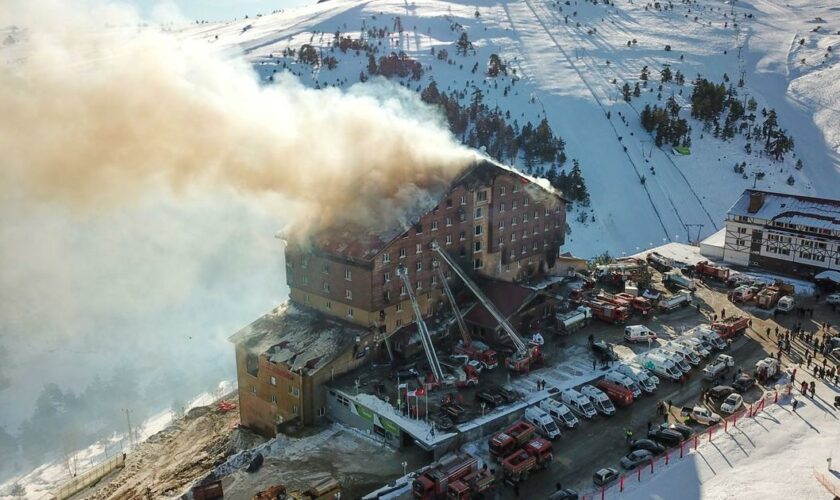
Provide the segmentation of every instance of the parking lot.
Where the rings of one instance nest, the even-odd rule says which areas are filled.
[[[583,420],[577,428],[564,430],[562,438],[554,442],[555,458],[548,470],[537,472],[519,486],[520,498],[546,498],[556,487],[557,483],[583,491],[592,490],[592,473],[603,467],[619,468],[619,459],[629,450],[625,440],[627,430],[632,431],[635,438],[646,436],[649,422],[653,424],[662,423],[663,417],[657,414],[657,404],[662,401],[674,404],[668,417],[669,422],[682,422],[686,419],[680,416],[680,408],[684,406],[707,405],[711,410],[719,413],[719,403],[704,403],[701,399],[702,390],[714,385],[702,377],[701,370],[708,360],[704,360],[684,383],[675,383],[662,380],[655,394],[644,395],[629,407],[618,409],[616,415],[609,417],[599,415],[589,421]],[[782,332],[800,322],[805,330],[816,331],[824,320],[834,324],[840,321],[840,316],[825,305],[816,306],[813,318],[784,315],[774,320],[770,312],[750,307],[738,309],[726,298],[726,287],[713,285],[709,288],[701,284],[695,295],[695,303],[700,305],[699,313],[695,308],[684,308],[673,313],[652,318],[645,324],[658,333],[678,334],[683,328],[687,329],[702,323],[708,323],[713,315],[722,313],[750,315],[752,326],[734,338],[726,353],[734,357],[735,365],[727,374],[726,384],[739,369],[751,374],[757,361],[777,352],[775,341],[765,335],[768,327],[774,332],[777,325]],[[567,344],[587,345],[587,338],[591,333],[597,340],[604,339],[617,344],[616,352],[623,358],[629,355],[628,350],[638,353],[647,349],[647,344],[630,346],[622,342],[623,328],[597,321],[566,340]],[[804,348],[795,343],[790,353],[782,356],[783,364],[797,363],[804,358]],[[743,394],[746,405],[760,398],[765,388],[756,386]],[[498,498],[515,498],[514,489],[503,485],[498,491]],[[694,423],[696,431],[704,427]],[[814,299],[806,299],[807,307]],[[772,389],[771,381],[766,389]]]

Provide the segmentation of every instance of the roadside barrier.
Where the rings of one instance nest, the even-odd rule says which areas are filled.
[[[620,475],[617,482],[584,492],[580,495],[581,500],[590,500],[615,498],[625,491],[627,480],[635,475],[636,483],[641,483],[643,476],[652,475],[657,471],[661,471],[670,464],[672,452],[678,460],[688,456],[696,449],[701,442],[712,442],[716,433],[720,430],[725,433],[729,433],[732,428],[736,427],[737,423],[745,417],[754,418],[761,412],[765,410],[767,404],[778,404],[780,390],[765,393],[761,399],[740,409],[736,412],[728,416],[719,423],[709,427],[706,431],[694,434],[692,444],[686,445],[691,441],[683,440],[679,445],[679,455],[676,457],[676,448],[667,450],[663,456],[653,458],[649,463],[638,467],[634,471]]]

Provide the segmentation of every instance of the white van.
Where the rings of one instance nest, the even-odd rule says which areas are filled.
[[[677,382],[681,380],[683,373],[670,358],[665,357],[660,353],[654,351],[637,356],[637,361],[646,369],[648,369],[655,373],[668,379]]]
[[[540,408],[535,406],[531,406],[526,409],[524,416],[524,420],[534,425],[539,433],[549,440],[553,440],[561,436],[560,431],[553,419],[547,412]]]
[[[678,338],[674,341],[691,349],[701,358],[707,357],[710,353],[710,351],[704,347],[703,343],[698,339],[690,337],[683,336],[683,337]]]
[[[625,375],[617,371],[610,371],[605,376],[606,380],[620,385],[632,391],[634,399],[641,396],[642,392],[638,384]]]
[[[609,416],[615,414],[616,410],[612,402],[604,392],[597,388],[589,384],[586,384],[580,387],[581,394],[588,398],[595,409],[602,414]]]
[[[561,392],[561,399],[571,410],[588,419],[594,417],[597,413],[588,398],[577,391],[573,389],[567,389]]]
[[[663,347],[658,348],[654,351],[660,355],[660,356],[665,357],[673,361],[673,362],[680,371],[684,373],[689,373],[692,367],[687,363],[683,354],[674,351]]]
[[[701,359],[693,349],[676,341],[672,341],[665,344],[662,348],[678,354],[682,354],[689,364],[693,366],[699,365],[701,363]]]
[[[700,325],[687,331],[685,335],[702,339],[711,344],[716,350],[723,350],[727,348],[726,342],[719,336],[717,332],[707,325]]]
[[[780,312],[789,312],[794,309],[795,304],[795,300],[793,296],[787,296],[781,297],[778,301],[776,306],[776,310]]]
[[[630,325],[625,327],[624,334],[624,339],[629,342],[646,342],[651,341],[657,338],[657,334],[644,325]]]
[[[552,398],[546,398],[539,403],[539,407],[545,411],[556,421],[558,425],[570,428],[573,428],[577,426],[579,422],[577,418],[566,405]]]
[[[643,391],[647,393],[653,393],[656,389],[656,385],[644,371],[626,364],[622,363],[618,366],[616,371],[636,382]]]

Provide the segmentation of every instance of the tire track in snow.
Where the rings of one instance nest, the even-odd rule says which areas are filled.
[[[578,76],[579,80],[584,84],[595,101],[601,109],[605,118],[607,114],[607,110],[588,81],[583,76],[580,70],[574,63],[539,16],[534,9],[529,0],[523,1],[539,24]],[[658,208],[655,203],[646,185],[642,186],[654,212],[655,213],[667,240],[671,242],[671,237]],[[624,153],[641,182],[642,177],[637,166],[627,151],[625,149]],[[608,119],[608,121],[617,139],[620,135],[612,121]],[[503,6],[512,25],[513,21],[508,10],[507,5]]]

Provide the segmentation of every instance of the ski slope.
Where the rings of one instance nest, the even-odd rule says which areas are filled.
[[[265,81],[278,71],[292,71],[306,86],[350,88],[367,68],[367,56],[331,49],[334,33],[368,40],[368,29],[387,29],[386,39],[370,39],[378,45],[377,57],[402,50],[427,69],[420,81],[394,79],[411,90],[422,90],[434,78],[440,90],[462,90],[467,104],[475,88],[482,91],[485,103],[508,112],[520,126],[546,116],[554,132],[565,140],[567,157],[579,159],[592,200],[591,211],[577,206],[568,217],[572,228],[567,249],[586,257],[605,251],[620,255],[666,242],[695,240],[720,228],[727,209],[745,187],[752,187],[757,171],[764,174],[757,187],[816,195],[840,196],[840,109],[835,102],[839,94],[837,54],[821,57],[830,45],[840,43],[840,11],[828,0],[783,2],[767,0],[751,0],[728,3],[710,0],[674,4],[671,9],[656,10],[651,3],[617,0],[614,4],[536,0],[466,2],[427,0],[332,0],[319,4],[226,23],[203,24],[182,29],[180,36],[217,45],[222,50],[242,52]],[[660,104],[673,94],[682,107],[681,117],[690,116],[691,81],[698,75],[719,83],[725,73],[733,84],[742,76],[745,83],[738,96],[757,100],[759,108],[777,108],[781,126],[792,134],[798,146],[781,162],[775,162],[756,152],[746,154],[743,136],[727,141],[715,138],[692,118],[692,154],[678,156],[667,147],[657,148],[639,123],[639,113],[645,104]],[[308,42],[339,61],[335,69],[308,66],[282,54],[285,49],[297,49]],[[621,98],[620,87],[626,82],[634,86],[644,65],[651,70],[650,86],[628,103]],[[492,79],[483,74],[490,54],[496,53],[517,73]],[[665,83],[659,92],[659,71],[667,64],[686,75],[686,84]],[[467,33],[476,53],[454,55],[461,26]],[[432,56],[432,49],[446,49],[454,65]],[[743,161],[748,165],[743,175],[734,172],[732,166]],[[800,157],[805,166],[800,172],[793,166]],[[795,63],[803,57],[813,61],[809,66]],[[822,32],[810,33],[819,18]],[[809,42],[801,46],[794,42],[805,35]],[[398,31],[395,18],[399,17],[403,31]],[[785,181],[793,175],[793,187]]]

